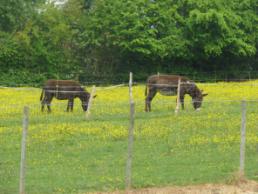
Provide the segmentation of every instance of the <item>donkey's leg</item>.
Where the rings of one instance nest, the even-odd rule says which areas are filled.
[[[184,109],[184,95],[180,95],[180,101],[182,109],[183,111]]]
[[[74,100],[72,97],[70,107],[71,112],[73,112]]]
[[[157,92],[155,89],[151,89],[150,88],[149,93],[145,100],[145,110],[146,112],[150,112],[151,110],[151,102],[152,100],[155,96]]]
[[[73,109],[73,99],[69,99],[68,101],[67,108],[67,112],[69,112],[69,109],[72,113]]]
[[[45,102],[46,104],[45,98],[44,96],[44,98],[41,102],[41,112],[45,111],[44,110]]]
[[[66,112],[69,112],[70,106],[71,102],[70,104],[70,99],[68,99],[67,108]]]
[[[46,96],[45,94],[41,102],[41,110],[43,113],[46,103],[47,105],[48,98],[47,94]]]
[[[51,102],[54,96],[51,94],[47,96],[47,103],[48,113],[52,112],[51,111],[51,107],[49,106],[51,106]]]
[[[149,102],[148,99],[148,95],[145,99],[145,112],[149,112],[148,108],[149,106],[148,107]]]

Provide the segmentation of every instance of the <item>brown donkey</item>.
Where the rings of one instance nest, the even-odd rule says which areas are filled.
[[[89,99],[90,99],[90,93],[85,90],[84,89],[78,82],[71,80],[47,80],[42,90],[42,92],[40,98],[42,106],[41,105],[41,109],[42,113],[44,110],[44,106],[47,105],[48,111],[50,114],[51,110],[51,102],[54,97],[59,100],[68,100],[67,108],[67,112],[72,111],[73,111],[74,99],[78,97],[81,101],[82,103],[82,107],[83,111],[87,111]]]
[[[198,88],[194,82],[185,77],[177,75],[151,75],[147,80],[145,92],[146,99],[145,100],[145,111],[147,112],[151,111],[151,102],[152,100],[155,96],[158,91],[161,95],[172,96],[177,95],[178,81],[180,77],[181,79],[180,92],[180,102],[182,106],[182,109],[184,109],[184,98],[185,94],[189,94],[192,98],[193,104],[193,106],[195,110],[199,110],[201,106],[203,99],[204,95],[205,96],[209,94],[203,94],[201,90]]]

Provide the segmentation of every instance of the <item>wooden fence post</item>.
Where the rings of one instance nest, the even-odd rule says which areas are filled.
[[[240,153],[240,169],[239,169],[241,177],[242,176],[244,176],[245,160],[245,150],[246,134],[246,102],[244,99],[242,102],[242,111],[241,128],[241,136]]]
[[[131,182],[132,166],[132,162],[133,144],[133,135],[134,129],[135,105],[133,100],[132,89],[132,76],[133,76],[131,72],[130,71],[129,89],[130,107],[130,123],[128,133],[128,152],[126,166],[126,181],[125,179],[126,188],[128,191],[131,187]]]
[[[130,103],[133,102],[133,94],[132,90],[133,80],[133,76],[132,72],[130,72],[129,77],[129,97]]]
[[[23,129],[22,133],[21,150],[21,154],[20,171],[20,181],[19,190],[19,194],[25,194],[25,183],[26,165],[26,143],[28,127],[29,119],[29,107],[25,106],[23,112],[24,116],[23,117]]]
[[[87,120],[90,116],[90,110],[92,106],[92,102],[95,95],[96,89],[95,85],[93,85],[92,91],[90,95],[90,98],[88,104],[88,108],[86,112],[86,118]]]
[[[178,81],[177,98],[177,102],[175,111],[176,115],[179,111],[180,107],[180,92],[181,82],[181,78],[179,78]]]

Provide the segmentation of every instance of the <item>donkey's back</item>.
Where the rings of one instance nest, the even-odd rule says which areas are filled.
[[[60,80],[50,79],[46,81],[44,85],[44,87],[69,87],[80,88],[81,86],[77,81],[71,80]]]
[[[179,78],[181,80],[181,84],[184,83],[189,83],[192,81],[188,78],[183,76],[175,75],[151,75],[153,76],[149,76],[149,77],[146,84],[147,88],[152,89],[158,90],[160,92],[165,94],[167,89],[168,90],[171,91],[174,96],[174,92],[176,92],[178,85]]]
[[[163,75],[153,75],[149,76],[147,80],[147,84],[157,84],[155,85],[159,86],[159,84],[177,84],[179,79],[181,79],[182,82],[186,81],[190,81],[190,79],[186,77],[178,75],[165,75],[161,74]]]

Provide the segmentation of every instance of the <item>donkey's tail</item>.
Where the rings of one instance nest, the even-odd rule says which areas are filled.
[[[40,101],[42,101],[44,94],[44,89],[42,89],[41,96],[40,97]]]

